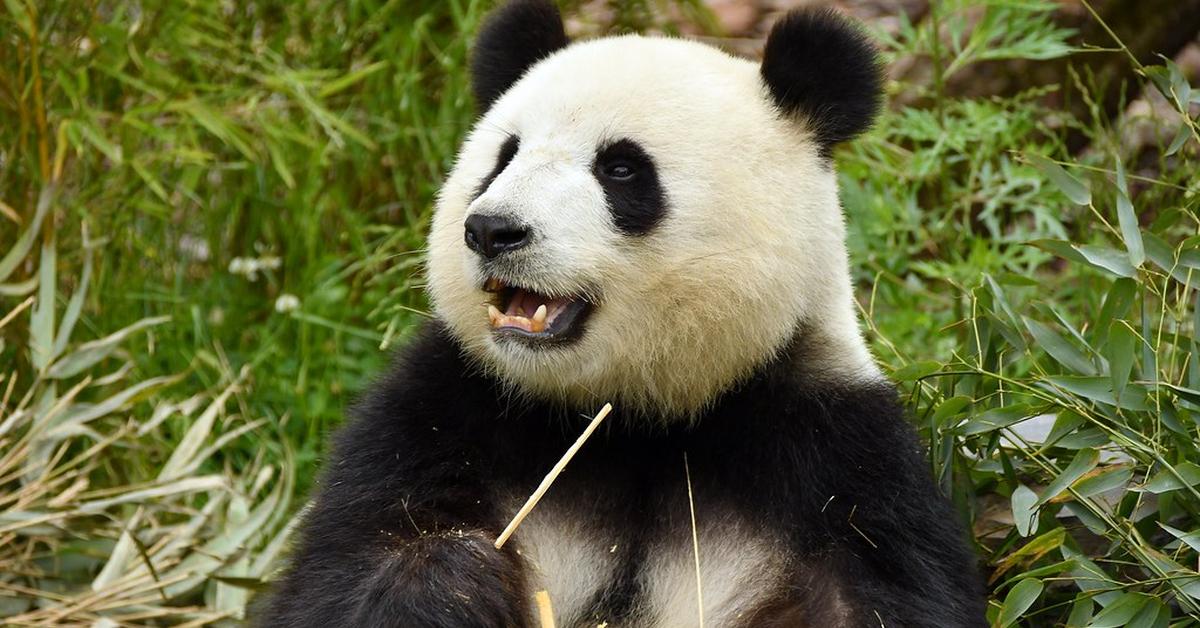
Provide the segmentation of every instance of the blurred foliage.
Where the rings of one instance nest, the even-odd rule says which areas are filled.
[[[932,18],[883,40],[893,58],[923,59],[932,65],[929,84],[891,87],[921,94],[930,106],[888,112],[872,135],[842,156],[842,178],[857,276],[866,287],[863,308],[879,354],[909,391],[917,425],[928,439],[934,475],[973,526],[993,593],[989,619],[994,626],[1185,626],[1200,623],[1200,439],[1200,237],[1197,112],[1200,98],[1174,64],[1138,68],[1148,91],[1160,94],[1168,115],[1152,122],[1164,131],[1148,146],[1126,144],[1133,121],[1073,120],[1040,105],[1040,92],[980,100],[948,99],[941,92],[940,80],[984,60],[1000,58],[1042,59],[1067,53],[1066,32],[1052,25],[1053,2],[935,3]],[[1068,128],[1086,132],[1092,146],[1080,156],[1070,157],[1061,140]],[[1075,89],[1089,99],[1088,86],[1079,82],[1050,89]]]
[[[0,616],[50,624],[211,622],[235,619],[272,567],[319,461],[324,434],[339,421],[348,402],[425,313],[420,264],[429,207],[473,114],[465,68],[469,39],[490,3],[484,0],[348,0],[344,2],[113,2],[8,0],[0,13],[0,291]],[[933,3],[930,18],[878,36],[889,61],[928,63],[929,76],[889,85],[920,104],[887,111],[875,131],[837,156],[864,319],[880,358],[905,385],[936,476],[974,527],[994,593],[990,619],[997,625],[1186,626],[1200,622],[1200,363],[1196,274],[1200,269],[1197,105],[1200,96],[1171,63],[1137,69],[1171,110],[1156,145],[1131,146],[1122,124],[1069,118],[1042,105],[1044,90],[1004,98],[952,99],[942,88],[947,80],[994,59],[1049,59],[1073,52],[1050,16],[1056,3],[1040,0],[954,0]],[[612,23],[582,25],[585,32],[673,29],[663,15],[714,28],[699,0],[613,2]],[[1092,147],[1073,158],[1061,139],[1068,130],[1088,135]],[[1090,86],[1074,77],[1055,88],[1087,100]]]

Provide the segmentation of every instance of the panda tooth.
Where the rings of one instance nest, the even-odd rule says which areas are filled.
[[[500,326],[504,316],[498,309],[496,306],[489,304],[487,309],[491,326],[494,328]]]
[[[545,329],[548,310],[545,304],[538,305],[539,306],[531,319],[531,330],[535,333],[540,333]]]

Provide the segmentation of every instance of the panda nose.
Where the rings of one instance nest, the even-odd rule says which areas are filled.
[[[530,239],[528,229],[509,218],[498,216],[479,214],[472,214],[465,220],[465,240],[467,247],[488,259],[494,258],[502,253],[515,250],[526,246]]]

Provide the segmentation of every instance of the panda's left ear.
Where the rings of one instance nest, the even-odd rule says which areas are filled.
[[[569,44],[558,9],[551,0],[511,0],[487,17],[476,39],[471,59],[472,85],[480,113],[484,112],[532,66],[537,62]]]
[[[882,103],[882,67],[873,44],[859,27],[832,10],[794,10],[779,20],[772,29],[766,43],[761,73],[777,106],[786,114],[801,118],[815,134],[823,154],[827,156],[835,145],[850,139],[870,128]]]

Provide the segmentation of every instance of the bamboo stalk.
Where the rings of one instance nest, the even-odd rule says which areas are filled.
[[[494,544],[497,550],[501,549],[517,528],[537,504],[576,453],[604,419],[612,411],[612,405],[607,402],[583,432],[574,443],[564,454],[517,513],[497,539]]]
[[[552,606],[548,591],[544,590],[540,590],[535,593],[535,599],[538,610],[541,628],[555,628],[555,623]]]

